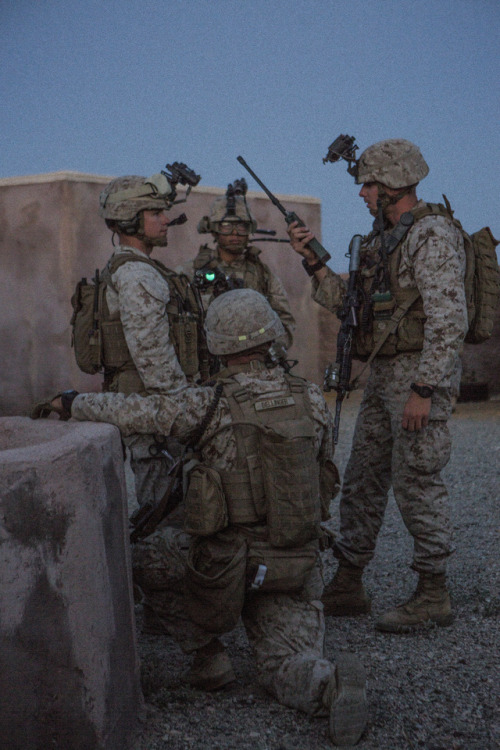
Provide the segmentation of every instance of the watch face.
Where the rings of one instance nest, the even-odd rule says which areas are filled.
[[[433,393],[433,389],[428,386],[422,386],[412,383],[411,385],[411,389],[418,394],[421,398],[430,398]]]

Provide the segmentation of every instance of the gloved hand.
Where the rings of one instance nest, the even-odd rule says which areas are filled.
[[[30,415],[31,419],[48,418],[53,411],[58,414],[60,420],[65,421],[69,420],[71,416],[71,405],[78,392],[72,389],[57,393],[54,397],[35,403],[31,410]]]

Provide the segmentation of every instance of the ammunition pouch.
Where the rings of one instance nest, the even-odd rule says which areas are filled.
[[[199,462],[189,473],[189,483],[185,498],[185,510],[184,529],[187,533],[197,536],[207,536],[215,534],[225,528],[228,524],[228,509],[220,475],[216,470]]]

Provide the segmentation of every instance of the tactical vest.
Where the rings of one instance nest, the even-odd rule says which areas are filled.
[[[122,253],[112,257],[94,285],[80,282],[72,299],[74,311],[71,323],[73,327],[73,342],[77,364],[86,372],[97,372],[104,369],[105,377],[104,389],[126,393],[145,393],[145,387],[135,366],[126,342],[121,320],[110,316],[105,293],[107,286],[114,288],[111,277],[122,264],[129,262],[139,262],[151,265],[169,285],[170,300],[166,307],[171,337],[180,366],[188,379],[201,372],[202,378],[209,375],[203,371],[208,358],[203,346],[204,339],[198,331],[203,321],[199,304],[187,277],[175,273],[158,261],[131,253]]]
[[[245,263],[243,271],[243,284],[245,288],[254,289],[265,296],[268,294],[270,285],[270,272],[267,266],[260,260],[259,256],[261,251],[256,247],[250,246],[244,252]],[[219,268],[221,263],[216,250],[205,243],[200,249],[193,263],[194,270]]]
[[[423,347],[425,316],[421,299],[417,287],[401,288],[398,283],[398,272],[401,259],[401,244],[410,228],[402,232],[397,242],[389,242],[388,253],[388,265],[391,301],[372,302],[372,294],[377,291],[376,280],[380,271],[381,259],[377,248],[367,247],[361,258],[360,274],[361,309],[359,315],[360,324],[356,332],[355,343],[355,356],[363,361],[367,359],[386,330],[389,319],[397,307],[408,309],[401,318],[394,333],[388,335],[377,353],[383,356],[393,356],[400,352],[421,351]],[[427,216],[433,215],[447,218],[462,234],[464,241],[466,268],[464,283],[469,328],[465,338],[466,343],[480,343],[491,337],[500,291],[500,277],[495,248],[498,243],[487,226],[470,236],[464,231],[460,222],[454,218],[453,211],[444,195],[446,205],[426,203],[411,210],[415,223]],[[376,236],[372,234],[365,239],[365,246]]]
[[[266,524],[271,545],[277,547],[298,547],[320,536],[321,513],[319,468],[314,449],[314,424],[306,382],[286,374],[287,389],[286,393],[253,396],[243,387],[231,379],[222,381],[224,385],[223,393],[229,405],[237,447],[236,466],[230,471],[219,471],[227,505],[229,523],[233,525]]]

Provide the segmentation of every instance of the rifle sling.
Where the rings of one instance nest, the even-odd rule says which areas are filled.
[[[378,340],[368,359],[356,377],[351,381],[350,390],[354,390],[358,387],[358,383],[362,375],[372,362],[386,341],[389,336],[395,329],[401,320],[420,295],[419,291],[415,290],[414,294],[406,300],[404,304],[397,307],[388,322],[382,334]]]

